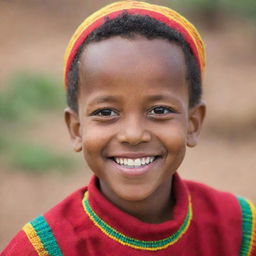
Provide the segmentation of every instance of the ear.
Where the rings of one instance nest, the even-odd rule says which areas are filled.
[[[206,105],[202,102],[201,102],[189,110],[189,123],[187,137],[187,146],[192,147],[196,146],[198,142],[202,126],[206,111]]]
[[[65,109],[64,113],[65,117],[65,121],[68,129],[73,147],[74,151],[76,152],[80,152],[82,149],[82,139],[80,129],[80,122],[78,114],[74,111],[68,107],[68,108]]]

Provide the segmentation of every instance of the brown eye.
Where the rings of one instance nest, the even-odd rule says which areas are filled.
[[[100,111],[99,114],[103,116],[111,116],[113,112],[112,110],[108,109],[104,109]]]
[[[113,109],[109,109],[105,108],[107,109],[100,109],[94,112],[92,115],[107,117],[115,116],[117,115],[116,111],[112,110]]]
[[[151,115],[155,115],[153,114],[158,115],[162,115],[174,112],[170,109],[170,108],[162,106],[158,106],[156,107],[155,107],[152,109],[151,110],[149,113]]]

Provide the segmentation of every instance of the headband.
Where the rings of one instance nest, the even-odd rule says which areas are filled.
[[[201,74],[202,75],[204,71],[205,67],[205,50],[203,42],[197,30],[191,23],[178,13],[171,9],[166,7],[151,4],[143,2],[133,1],[122,1],[118,2],[115,2],[97,11],[84,20],[77,29],[71,38],[66,50],[64,60],[64,66],[65,86],[67,90],[68,84],[68,73],[79,48],[84,42],[90,33],[102,25],[105,21],[106,17],[110,19],[114,19],[125,11],[130,14],[139,15],[145,16],[146,15],[159,21],[178,32],[181,33],[185,40],[191,48],[192,52],[195,57],[200,68]]]

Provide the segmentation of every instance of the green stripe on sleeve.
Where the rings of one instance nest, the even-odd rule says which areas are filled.
[[[240,252],[240,256],[248,256],[249,251],[250,251],[252,235],[253,218],[251,209],[249,204],[246,199],[243,198],[239,196],[237,196],[241,209],[242,213],[242,242]]]
[[[39,216],[32,221],[30,222],[33,227],[34,228],[44,247],[48,253],[49,255],[54,256],[63,256],[63,255],[60,249],[50,227],[43,216]]]

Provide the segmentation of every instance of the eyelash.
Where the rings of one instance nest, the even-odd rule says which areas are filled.
[[[109,111],[117,113],[118,112],[110,108],[101,108],[103,109],[99,109],[95,111],[91,114],[91,116],[95,116],[106,117],[117,116],[117,114],[115,115],[102,115],[103,111]]]
[[[161,105],[159,106],[155,106],[152,108],[151,109],[149,112],[152,112],[153,110],[160,109],[164,110],[165,113],[154,113],[150,115],[158,115],[158,116],[162,115],[166,115],[172,113],[177,113],[176,111],[171,108],[166,106],[161,106]],[[168,111],[166,114],[166,110]]]
[[[149,115],[151,116],[155,115],[159,116],[163,116],[172,113],[177,113],[177,111],[176,111],[171,108],[166,106],[161,106],[161,105],[159,106],[155,106],[148,111]],[[104,118],[105,117],[107,118],[111,117],[118,116],[118,111],[114,110],[110,108],[103,108],[95,111],[90,115],[93,116],[99,116]],[[161,109],[166,113],[149,113],[155,110],[157,109]],[[112,115],[114,114],[107,115],[101,114],[105,112],[103,111],[108,111],[109,114],[111,112],[116,114]]]

